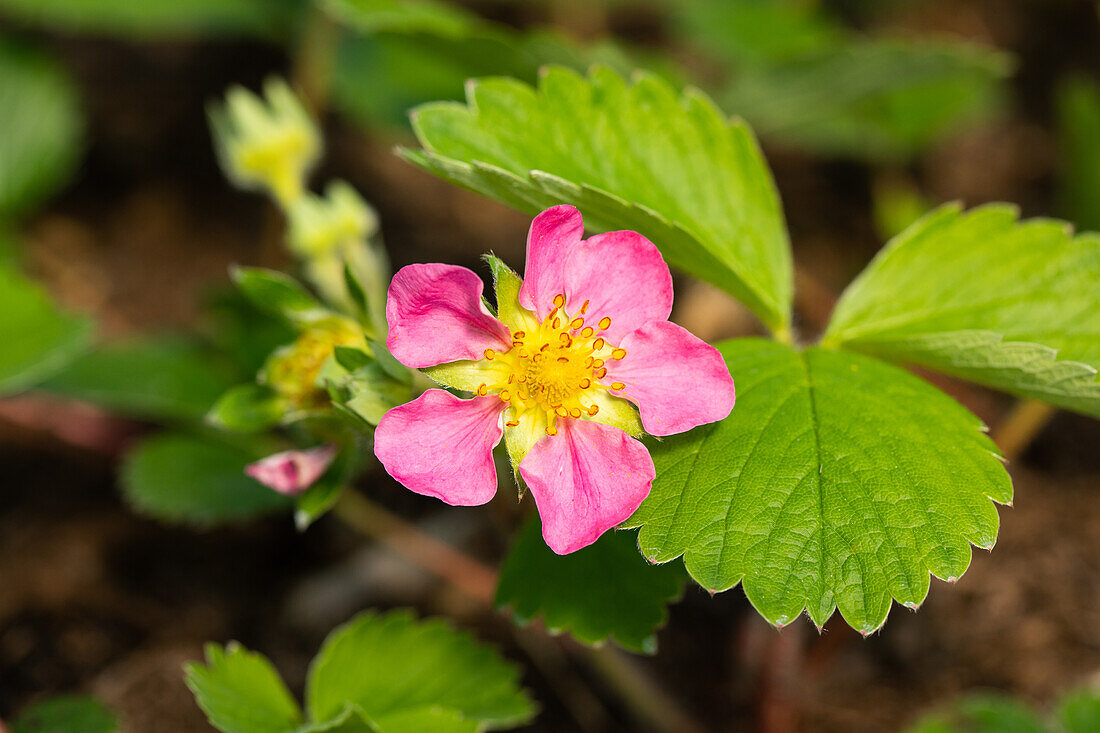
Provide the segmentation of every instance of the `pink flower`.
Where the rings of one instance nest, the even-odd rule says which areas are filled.
[[[290,450],[274,454],[248,465],[244,473],[279,493],[292,496],[302,493],[316,483],[327,470],[337,453],[337,446],[330,444],[304,450]]]
[[[544,540],[557,553],[566,554],[586,546],[631,515],[648,494],[656,471],[647,450],[636,438],[645,432],[662,437],[725,418],[735,403],[734,383],[719,352],[668,319],[673,299],[671,275],[656,246],[635,231],[610,232],[583,240],[583,220],[577,209],[562,204],[536,216],[528,236],[526,280],[509,271],[497,272],[497,317],[483,303],[481,278],[466,268],[442,264],[413,264],[397,272],[387,293],[388,349],[405,365],[419,369],[446,386],[474,393],[469,400],[432,388],[413,401],[388,411],[377,427],[374,451],[391,476],[413,491],[455,505],[480,505],[490,500],[498,488],[492,450],[504,438],[514,466],[532,492],[542,519]]]

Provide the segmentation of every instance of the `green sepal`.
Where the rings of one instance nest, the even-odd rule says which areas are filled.
[[[213,426],[239,432],[259,432],[270,428],[280,423],[287,414],[290,408],[289,402],[268,386],[250,383],[233,386],[219,398],[207,414],[206,419],[207,423]]]
[[[282,317],[292,324],[302,326],[330,317],[334,314],[314,297],[298,282],[286,274],[273,270],[262,268],[236,267],[231,272],[232,278],[242,293],[259,309]]]

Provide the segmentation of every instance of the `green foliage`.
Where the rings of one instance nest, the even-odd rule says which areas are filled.
[[[1065,222],[1041,219],[1019,222],[1015,208],[1005,205],[987,205],[963,214],[958,206],[948,205],[928,215],[891,241],[843,294],[823,341],[896,361],[919,364],[1022,396],[1035,398],[1094,416],[1100,416],[1100,385],[1097,381],[1100,347],[1100,234],[1074,236]]]
[[[61,372],[44,383],[42,388],[65,396],[100,405],[112,411],[145,418],[172,420],[200,420],[219,395],[232,383],[233,369],[224,363],[213,353],[196,342],[177,337],[155,337],[102,346],[78,357]]]
[[[0,38],[0,108],[5,112],[0,118],[0,219],[12,217],[29,209],[51,193],[71,175],[78,161],[83,127],[83,119],[73,82],[63,68],[48,58],[20,45]]]
[[[760,339],[743,339],[719,345],[738,386],[737,406],[727,419],[650,446],[658,474],[649,497],[626,525],[642,527],[638,543],[647,558],[661,562],[683,555],[688,572],[705,588],[722,591],[740,582],[751,604],[774,625],[789,624],[804,608],[819,627],[838,608],[848,624],[867,634],[883,624],[893,599],[913,608],[922,602],[929,590],[929,572],[945,580],[960,577],[971,560],[971,543],[989,549],[998,535],[998,514],[989,499],[1003,503],[1011,500],[1012,484],[979,420],[937,389],[901,369],[867,357],[819,348],[802,351]]]
[[[536,708],[518,684],[518,671],[465,633],[458,633],[443,621],[415,621],[410,614],[399,612],[381,616],[370,612],[360,615],[330,635],[311,666],[307,690],[307,708],[314,719],[323,720],[340,714],[347,703],[357,704],[371,716],[380,717],[426,708],[438,708],[455,711],[490,728],[504,728],[531,720]]]
[[[214,293],[205,304],[207,329],[211,344],[233,362],[241,375],[254,375],[260,370],[271,353],[278,347],[294,341],[298,332],[279,317],[273,316],[257,308],[236,289],[228,289]]]
[[[607,40],[579,47],[553,30],[516,30],[479,21],[466,24],[462,33],[446,33],[422,27],[403,31],[385,29],[365,37],[348,37],[341,43],[333,81],[333,102],[343,111],[362,123],[371,126],[385,125],[404,130],[408,124],[408,110],[429,100],[461,100],[467,80],[481,76],[504,75],[535,83],[541,66],[557,64],[582,72],[594,64],[604,65],[626,74],[641,66],[652,68],[667,78],[678,78],[680,74],[672,65],[656,57],[644,57]]]
[[[252,383],[236,385],[222,394],[207,415],[207,421],[212,425],[229,430],[243,432],[259,432],[273,427],[281,422],[289,407],[288,402],[269,387]]]
[[[715,95],[725,108],[744,116],[762,136],[826,154],[895,159],[911,156],[940,136],[997,110],[1003,95],[1001,80],[1011,71],[1012,61],[1006,54],[965,42],[859,37],[811,4],[750,0],[690,0],[677,6],[685,33],[730,65],[727,83]]]
[[[684,0],[678,5],[680,12],[675,18],[680,32],[711,54],[738,64],[776,63],[797,60],[811,54],[833,50],[846,41],[847,34],[844,28],[825,13],[815,4],[752,0]]]
[[[469,34],[483,24],[477,16],[464,10],[457,6],[431,0],[320,0],[322,7],[336,19],[360,32],[371,33],[380,31],[415,32],[425,32],[442,36],[457,36]]]
[[[206,665],[192,663],[185,666],[187,684],[212,725],[225,733],[285,733],[298,727],[302,720],[300,708],[267,658],[262,655],[248,651],[236,643],[231,643],[224,649],[212,643],[206,646]]]
[[[0,0],[0,14],[8,19],[49,29],[142,39],[151,38],[173,38],[212,35],[252,35],[275,36],[285,31],[291,18],[305,4],[299,0],[140,0],[48,0]]]
[[[340,450],[329,469],[307,490],[296,498],[295,524],[299,531],[304,531],[333,507],[353,475],[357,465],[353,458],[363,448],[356,446],[355,448]]]
[[[1100,695],[1091,690],[1079,690],[1065,695],[1057,705],[1054,715],[1046,717],[1022,701],[996,694],[977,694],[957,701],[944,710],[927,715],[909,729],[907,733],[1091,733],[1100,729]]]
[[[114,715],[95,698],[84,696],[59,696],[46,699],[27,708],[16,718],[11,727],[11,733],[115,733],[119,727]]]
[[[543,73],[537,90],[511,79],[483,79],[468,84],[468,106],[451,103],[428,104],[414,111],[414,128],[424,150],[403,152],[406,158],[436,175],[530,213],[564,202],[575,204],[585,213],[586,225],[594,231],[633,228],[657,243],[670,263],[734,293],[773,330],[787,329],[792,288],[790,254],[778,197],[768,169],[748,127],[739,122],[728,123],[710,100],[694,89],[678,96],[666,82],[645,73],[629,84],[609,68],[596,68],[587,79],[563,68],[553,67]]]
[[[364,613],[333,632],[312,663],[307,692],[312,721],[304,724],[298,706],[267,659],[232,643],[224,649],[209,644],[206,664],[193,663],[187,666],[187,683],[213,726],[226,733],[466,733],[510,727],[530,721],[536,708],[517,681],[518,671],[490,650],[440,620],[418,621],[404,611],[385,615]]]
[[[291,507],[291,500],[263,486],[243,473],[246,465],[274,451],[270,444],[241,447],[215,439],[166,432],[145,440],[127,455],[121,471],[121,482],[127,499],[138,512],[169,522],[184,522],[201,526],[243,519]]]
[[[899,159],[909,157],[946,133],[989,114],[1000,105],[1002,90],[998,80],[1007,75],[1011,65],[1003,54],[964,44],[886,40],[871,41],[774,67],[752,68],[737,76],[718,97],[724,107],[745,116],[763,136],[795,144],[818,153],[843,155],[850,154],[875,159]]]
[[[1062,196],[1065,215],[1082,229],[1100,231],[1100,89],[1095,82],[1085,78],[1074,78],[1065,82],[1060,88],[1057,97],[1062,158]]]
[[[298,282],[286,274],[271,269],[239,267],[233,270],[232,277],[242,294],[256,307],[264,312],[283,317],[289,324],[307,324],[331,316],[330,312]]]
[[[64,312],[55,305],[44,291],[17,271],[11,262],[0,260],[0,339],[0,394],[16,392],[40,382],[56,373],[88,346],[94,326],[90,320]]]
[[[654,654],[657,647],[656,631],[667,622],[667,604],[679,598],[682,593],[685,575],[679,563],[652,566],[639,554],[635,532],[608,532],[594,544],[568,555],[558,555],[549,549],[541,535],[541,526],[537,516],[532,516],[516,539],[502,566],[495,602],[500,607],[510,608],[515,619],[524,624],[539,616],[551,633],[567,632],[589,645],[611,639],[631,651]]]

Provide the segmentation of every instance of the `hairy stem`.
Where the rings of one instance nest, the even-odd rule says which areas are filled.
[[[991,437],[1009,461],[1017,459],[1057,413],[1055,408],[1045,403],[1034,400],[1020,400],[993,431]]]

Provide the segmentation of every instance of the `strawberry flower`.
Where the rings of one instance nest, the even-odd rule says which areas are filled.
[[[580,549],[629,517],[649,493],[656,470],[640,435],[667,436],[727,417],[735,402],[734,383],[718,351],[668,319],[673,299],[671,274],[655,245],[635,231],[609,232],[584,240],[582,216],[574,207],[562,204],[536,216],[528,236],[525,280],[493,260],[499,310],[495,317],[484,304],[481,278],[466,268],[443,264],[414,264],[397,272],[387,293],[388,349],[406,366],[422,369],[438,383],[473,394],[464,400],[443,389],[430,389],[413,401],[390,410],[377,425],[374,451],[391,476],[413,491],[455,505],[479,505],[490,501],[498,488],[492,450],[504,437],[512,463],[533,495],[541,516],[545,541],[559,555]]]

